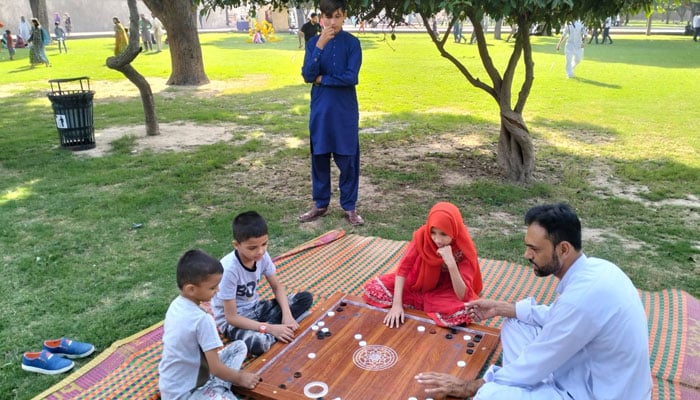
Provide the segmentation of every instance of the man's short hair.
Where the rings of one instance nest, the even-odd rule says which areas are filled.
[[[344,0],[320,0],[319,7],[322,14],[328,17],[332,16],[335,11],[339,9],[344,12],[346,9],[346,4]]]
[[[315,12],[312,12],[309,17],[311,19],[318,16],[319,15]]]
[[[529,226],[534,223],[536,223],[546,230],[548,238],[554,246],[563,241],[567,241],[573,246],[575,250],[579,251],[582,247],[581,232],[581,224],[579,219],[571,206],[565,203],[558,203],[532,207],[525,215],[525,224]]]
[[[178,262],[176,275],[177,279],[178,288],[182,289],[185,285],[190,284],[197,285],[205,280],[210,276],[216,274],[223,274],[223,267],[220,261],[201,250],[194,249],[186,252],[181,256]]]
[[[261,215],[254,211],[247,211],[238,215],[233,219],[232,228],[233,237],[236,242],[241,243],[251,238],[257,238],[268,234],[268,229],[266,221]]]

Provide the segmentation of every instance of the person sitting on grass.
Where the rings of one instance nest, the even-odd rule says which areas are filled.
[[[203,302],[208,302],[216,292],[223,273],[223,267],[219,261],[200,250],[189,250],[180,259],[177,266],[177,283],[181,293],[171,302],[167,311],[164,324],[162,360],[159,365],[159,387],[162,400],[201,399],[218,399],[237,400],[236,396],[230,391],[232,385],[253,389],[262,380],[257,374],[239,370],[247,355],[246,345],[241,341],[234,341],[222,350],[222,342],[211,315],[199,306]]]
[[[364,298],[367,303],[379,307],[391,307],[383,322],[391,328],[400,326],[404,321],[404,307],[424,311],[440,326],[456,326],[471,322],[463,304],[467,301],[477,299],[482,289],[482,280],[475,247],[464,223],[459,209],[453,204],[446,202],[439,202],[431,208],[426,223],[415,231],[411,242],[399,263],[398,269],[387,274],[373,278],[364,285]]]
[[[235,216],[232,225],[234,251],[221,259],[224,269],[220,290],[212,299],[212,307],[218,327],[225,336],[232,340],[244,340],[251,354],[257,356],[267,351],[276,340],[287,344],[295,338],[295,332],[299,326],[298,321],[306,315],[313,302],[313,296],[308,292],[302,292],[289,296],[275,274],[276,268],[267,250],[268,242],[268,230],[266,220],[255,211],[248,211]],[[258,287],[264,275],[276,298],[269,300],[259,300]]]

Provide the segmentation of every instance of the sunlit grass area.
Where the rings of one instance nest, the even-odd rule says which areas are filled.
[[[161,320],[176,290],[173,265],[186,249],[197,247],[221,257],[231,249],[230,220],[236,213],[255,208],[269,220],[271,241],[269,251],[275,256],[330,229],[407,241],[434,202],[446,199],[460,206],[481,257],[522,262],[523,236],[522,216],[531,205],[566,200],[577,209],[585,227],[585,252],[620,264],[639,288],[652,291],[675,286],[700,297],[700,138],[696,111],[699,88],[700,47],[687,36],[618,35],[613,45],[589,45],[573,79],[566,79],[563,54],[555,51],[556,37],[532,37],[536,80],[523,114],[538,152],[535,179],[529,186],[504,181],[495,160],[500,120],[496,103],[484,92],[472,87],[451,63],[441,58],[426,34],[360,34],[364,60],[358,89],[361,117],[362,177],[358,209],[368,224],[352,229],[342,219],[335,197],[331,215],[311,224],[298,225],[295,217],[311,204],[308,152],[309,87],[302,82],[300,71],[304,55],[294,35],[280,34],[282,41],[252,46],[244,34],[216,33],[200,35],[209,84],[198,87],[168,87],[170,52],[141,54],[132,65],[150,81],[165,139],[177,125],[199,134],[225,132],[222,141],[164,151],[143,148],[143,139],[129,133],[111,141],[111,150],[98,158],[61,149],[48,96],[50,79],[89,76],[94,96],[94,123],[101,146],[104,129],[125,131],[143,124],[143,111],[137,89],[104,63],[114,50],[112,38],[69,40],[69,54],[48,48],[52,67],[29,69],[26,50],[20,48],[13,62],[0,52],[0,247],[3,275],[0,290],[6,297],[0,308],[0,398],[29,399],[63,377],[29,374],[20,369],[21,352],[39,349],[44,339],[66,336],[94,343],[99,350]],[[475,46],[449,43],[448,49],[480,79],[488,83]],[[489,38],[488,47],[497,66],[505,65],[514,44]]]

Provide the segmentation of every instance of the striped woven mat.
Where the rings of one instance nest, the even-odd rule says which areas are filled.
[[[397,241],[354,235],[346,235],[344,231],[331,231],[290,251],[275,258],[279,276],[290,292],[308,290],[315,294],[317,301],[337,292],[361,296],[363,283],[375,275],[383,273],[396,266],[407,245],[406,241]],[[670,289],[658,292],[639,291],[649,319],[652,372],[655,377],[653,400],[700,400],[700,301],[680,290]],[[157,368],[161,352],[162,322],[115,343],[86,365],[34,399],[157,399]],[[480,259],[484,283],[483,297],[512,301],[531,296],[543,303],[551,303],[555,297],[556,278],[536,278],[530,268],[510,262]],[[498,328],[503,320],[494,318],[484,325]],[[261,294],[265,297],[272,296],[269,287],[263,286]]]

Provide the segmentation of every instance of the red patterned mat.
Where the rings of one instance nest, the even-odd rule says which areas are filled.
[[[315,294],[317,301],[337,292],[361,296],[363,282],[394,267],[406,248],[407,242],[346,234],[342,231],[331,231],[276,258],[279,276],[290,291],[309,290]],[[700,400],[700,301],[680,290],[670,289],[658,292],[639,291],[649,317],[651,363],[655,381],[653,400]],[[86,365],[34,399],[157,399],[157,370],[161,349],[162,322],[128,338],[118,341]],[[549,303],[555,299],[555,278],[536,278],[529,268],[511,262],[480,259],[485,289],[481,296],[513,301],[529,296],[537,298],[540,302]],[[498,328],[502,321],[494,318],[485,325]],[[263,287],[263,296],[271,296],[269,287]]]

